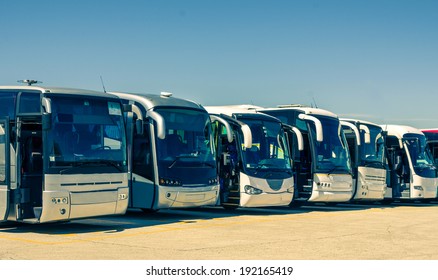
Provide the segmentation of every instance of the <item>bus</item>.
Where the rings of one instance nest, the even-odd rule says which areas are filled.
[[[294,181],[285,130],[280,120],[271,116],[253,111],[249,111],[244,105],[231,105],[229,106],[206,106],[207,111],[215,118],[219,117],[228,123],[216,121],[214,126],[215,138],[215,144],[218,154],[220,188],[220,205],[228,210],[243,207],[287,206],[292,202],[294,191]]]
[[[196,207],[202,206],[215,205],[219,194],[219,186],[216,162],[216,153],[213,143],[212,125],[210,117],[206,110],[199,104],[188,100],[173,97],[171,93],[164,92],[158,94],[110,92],[120,98],[124,104],[130,104],[138,108],[143,121],[139,123],[137,117],[131,113],[125,114],[128,140],[128,161],[132,167],[130,171],[130,193],[129,208],[137,208],[149,213],[162,209]]]
[[[37,224],[41,223],[67,221],[74,219],[106,215],[120,215],[126,212],[129,198],[126,140],[122,104],[118,98],[102,92],[78,89],[34,86],[30,81],[30,86],[0,86],[0,220]]]
[[[386,172],[387,168],[386,161],[383,130],[379,125],[367,121],[352,119],[341,119],[341,124],[348,144],[353,173],[353,179],[354,193],[352,199],[354,201],[379,201],[383,200],[386,192]]]
[[[262,112],[276,117],[285,123],[299,129],[302,135],[304,148],[300,152],[295,148],[297,139],[294,137],[289,137],[291,147],[293,163],[295,175],[295,192],[294,201],[290,206],[299,206],[306,202],[322,202],[328,204],[335,204],[339,202],[347,202],[352,198],[353,194],[352,167],[351,167],[347,142],[345,137],[338,117],[333,113],[322,109],[309,107],[302,105],[282,105],[275,108],[256,109],[258,112]]]
[[[429,148],[426,143],[426,137],[422,131],[413,127],[401,125],[380,125],[387,134],[385,143],[388,157],[389,172],[388,181],[388,188],[384,199],[391,200],[431,200],[436,198],[438,182],[437,169],[434,165],[433,159]]]
[[[436,167],[438,163],[438,128],[434,128],[436,129],[422,129],[422,131],[426,137],[427,143],[428,146],[432,154],[432,157]]]

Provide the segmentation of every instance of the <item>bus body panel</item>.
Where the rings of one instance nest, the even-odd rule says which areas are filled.
[[[144,121],[142,133],[136,130],[134,124],[134,115],[126,115],[129,146],[129,161],[132,167],[132,177],[130,181],[130,188],[131,192],[130,207],[155,210],[173,208],[184,208],[215,205],[219,194],[214,150],[204,151],[209,145],[211,134],[211,123],[208,113],[201,105],[191,101],[179,98],[175,98],[167,94],[162,95],[134,93],[111,92],[126,103],[137,106]],[[211,162],[209,157],[203,155],[211,155]]]
[[[214,206],[217,200],[219,189],[219,185],[215,185],[213,186],[209,186],[192,188],[188,187],[174,187],[158,186],[158,196],[157,201],[154,206],[154,209],[177,208],[183,208],[205,206]]]
[[[386,145],[388,150],[390,166],[388,187],[391,189],[385,193],[385,198],[392,199],[432,199],[436,198],[438,181],[436,164],[433,160],[427,141],[426,137],[422,131],[414,127],[398,125],[381,125],[388,133]]]
[[[75,89],[22,86],[0,86],[0,92],[2,99],[10,105],[7,110],[3,110],[0,115],[8,115],[11,127],[7,130],[15,132],[13,138],[7,137],[11,142],[10,162],[6,165],[10,168],[10,202],[5,205],[1,202],[0,209],[9,209],[8,220],[29,223],[41,223],[105,215],[122,214],[126,212],[129,192],[127,167],[125,161],[126,154],[121,102],[114,96],[101,92]],[[6,196],[2,193],[0,199]]]
[[[285,206],[289,205],[292,201],[294,193],[294,178],[289,178],[274,180],[273,179],[271,183],[266,179],[249,176],[241,172],[240,175],[240,196],[241,194],[240,203],[240,207],[256,207],[279,206]],[[251,186],[262,191],[262,193],[258,194],[248,194],[245,190],[245,186]],[[275,191],[272,186],[274,185],[280,185],[281,187],[274,186]]]
[[[353,192],[352,183],[353,185],[351,174],[331,174],[315,173],[313,183],[313,189],[311,197],[307,200],[310,202],[346,202],[350,200],[352,196]]]
[[[297,188],[295,198],[297,201],[320,202],[346,202],[352,198],[353,194],[351,167],[341,174],[334,173],[330,175],[322,173],[326,171],[315,169],[319,161],[318,158],[317,146],[321,147],[330,144],[326,142],[329,138],[335,139],[340,138],[342,143],[338,148],[343,148],[340,153],[344,152],[345,156],[349,156],[345,147],[348,143],[344,143],[345,137],[340,135],[341,131],[341,126],[337,115],[326,110],[298,105],[284,105],[277,108],[258,109],[257,111],[271,115],[278,118],[284,123],[298,128],[305,137],[304,150],[298,152],[300,165],[294,163],[294,167],[297,167],[295,171],[299,172],[296,184]],[[344,160],[341,164],[350,165],[350,160]],[[312,133],[311,126],[315,126],[315,131]],[[317,139],[323,136],[322,143]],[[323,129],[318,134],[318,127]],[[332,128],[330,131],[330,123],[332,123]],[[333,129],[336,124],[338,129]],[[332,133],[336,130],[336,135]]]
[[[411,198],[421,198],[428,199],[435,198],[437,197],[437,193],[438,179],[436,178],[425,178],[414,174],[413,177],[413,182],[410,187],[411,191]],[[417,188],[421,186],[421,189],[417,189]]]
[[[133,173],[133,178],[131,182],[131,194],[129,207],[151,209],[154,201],[154,189],[155,187],[154,182],[141,176],[137,174]]]
[[[9,125],[8,119],[1,119],[0,122],[0,221],[6,220],[8,215],[9,210],[10,184],[10,178],[11,170],[10,166],[11,152],[13,149],[10,148]]]
[[[358,178],[354,185],[356,185],[357,190],[353,198],[355,200],[382,200],[385,195],[387,186],[386,185],[386,169],[358,166]]]
[[[43,192],[43,201],[42,212],[40,218],[40,222],[81,218],[114,214],[125,214],[127,207],[129,194],[127,174],[92,174],[70,175],[63,175],[49,174],[45,175],[45,189]],[[89,191],[92,186],[93,190]]]

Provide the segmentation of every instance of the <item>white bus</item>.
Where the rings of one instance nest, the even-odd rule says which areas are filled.
[[[325,110],[298,105],[283,105],[276,108],[259,109],[256,111],[265,113],[276,117],[285,123],[299,129],[302,135],[304,148],[302,151],[296,149],[297,145],[292,144],[291,147],[294,170],[296,174],[294,203],[290,206],[297,206],[304,202],[323,202],[328,203],[347,202],[352,198],[353,192],[352,172],[348,150],[348,146],[339,120],[337,115]],[[290,143],[294,143],[292,137],[290,137]]]
[[[380,126],[367,121],[351,119],[341,119],[342,127],[348,143],[353,172],[353,176],[354,194],[352,200],[357,201],[378,201],[383,200],[386,192],[386,160],[383,130]]]
[[[437,188],[438,184],[437,173],[430,150],[426,143],[426,138],[421,130],[409,126],[397,125],[380,125],[387,134],[385,143],[387,151],[389,168],[389,181],[385,199],[391,200],[400,199],[435,199],[437,195]]]
[[[220,204],[225,208],[232,209],[242,207],[287,206],[293,200],[294,186],[294,180],[285,131],[280,120],[271,116],[253,111],[248,111],[244,106],[236,105],[234,106],[206,106],[207,111],[217,120],[214,125],[215,135],[215,141],[218,153],[219,171],[219,178],[221,187]]]
[[[116,97],[105,93],[87,90],[30,86],[0,86],[0,220],[30,223],[42,223],[105,215],[124,214],[128,204],[128,173],[127,156],[123,110],[120,100]]]
[[[129,207],[141,209],[146,212],[169,208],[182,208],[215,205],[219,194],[219,187],[212,130],[210,117],[206,110],[200,105],[194,102],[183,99],[172,97],[170,93],[161,93],[161,95],[111,92],[121,98],[124,104],[132,104],[139,108],[139,113],[144,120],[144,124],[140,124],[141,129],[134,129],[136,121],[132,113],[127,113],[127,134],[129,146],[128,150],[129,160],[132,167],[130,178],[130,195]]]

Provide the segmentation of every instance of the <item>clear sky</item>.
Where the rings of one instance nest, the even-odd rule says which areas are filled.
[[[292,103],[313,104],[342,116],[355,117],[379,123],[393,123],[411,125],[421,128],[438,127],[438,1],[412,0],[343,0],[297,1],[215,0],[153,0],[62,1],[0,0],[0,85],[17,84],[16,80],[31,78],[43,81],[43,85],[51,85],[102,90],[100,78],[102,75],[107,90],[156,93],[163,91],[173,92],[175,96],[194,100],[204,105],[253,104],[266,107]]]

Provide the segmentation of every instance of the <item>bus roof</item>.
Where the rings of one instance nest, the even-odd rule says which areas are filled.
[[[352,122],[350,123],[355,123],[359,122],[361,124],[373,126],[380,127],[380,125],[378,125],[378,124],[367,121],[356,119],[344,118],[339,119],[342,121]]]
[[[438,134],[438,128],[434,128],[430,129],[422,129],[422,132],[425,133]]]
[[[314,108],[303,105],[279,105],[278,107],[268,108],[259,109],[256,111],[263,112],[264,110],[275,111],[279,111],[292,110],[299,111],[305,114],[310,115],[315,115],[326,116],[335,118],[339,117],[335,114],[329,111],[322,109],[318,108]]]
[[[146,109],[146,111],[156,107],[181,107],[201,110],[205,111],[204,107],[198,103],[187,99],[177,98],[173,97],[168,94],[164,94],[160,95],[156,94],[138,93],[114,92],[108,92],[117,96],[120,97],[119,98],[138,102],[140,104]]]
[[[271,116],[261,112],[255,111],[255,109],[263,108],[262,107],[251,105],[227,105],[223,106],[205,106],[206,110],[210,113],[215,114],[223,114],[231,117],[235,116],[237,119],[242,118],[246,118],[268,120],[278,122],[282,122],[278,118]]]
[[[114,96],[103,92],[91,90],[71,88],[56,87],[36,86],[0,86],[0,90],[23,91],[38,91],[42,93],[66,94],[83,95],[92,96],[105,97],[109,97],[114,98]]]
[[[383,130],[388,132],[388,136],[395,136],[400,139],[403,138],[404,135],[409,133],[412,134],[417,134],[424,135],[424,133],[420,130],[416,128],[410,126],[402,125],[388,125],[384,124],[386,125],[379,125],[381,126]]]

